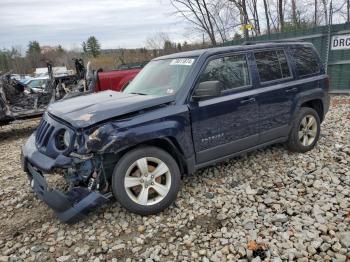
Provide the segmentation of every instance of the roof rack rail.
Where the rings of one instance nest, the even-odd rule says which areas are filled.
[[[303,40],[289,40],[285,39],[287,40],[266,40],[250,41],[245,41],[241,44],[244,45],[251,45],[263,43],[278,43],[295,42],[303,42]]]

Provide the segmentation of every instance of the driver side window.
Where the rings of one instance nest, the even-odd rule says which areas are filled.
[[[250,85],[250,80],[248,66],[245,54],[238,54],[219,58],[212,60],[207,64],[206,68],[200,76],[199,83],[209,81],[220,81],[223,85],[223,91]]]

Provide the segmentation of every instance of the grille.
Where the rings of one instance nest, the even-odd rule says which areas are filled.
[[[52,134],[54,130],[54,126],[50,125],[48,122],[43,119],[42,120],[36,132],[36,145],[39,147],[46,147],[47,143],[48,143],[49,139]]]

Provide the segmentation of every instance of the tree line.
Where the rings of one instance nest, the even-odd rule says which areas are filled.
[[[220,42],[224,42],[234,38],[255,36],[277,32],[286,32],[301,29],[310,28],[316,26],[329,24],[333,18],[339,23],[346,22],[350,22],[350,0],[339,0],[335,1],[329,0],[170,0],[178,15],[182,16],[188,23],[192,25],[191,30],[204,35],[210,41],[211,45],[215,46]]]
[[[20,48],[0,49],[0,72],[7,72],[11,70],[17,74],[32,73],[36,67],[45,67],[48,60],[55,66],[66,66],[73,69],[73,58],[82,58],[86,61],[91,60],[96,68],[101,67],[106,70],[114,69],[121,64],[134,63],[148,61],[155,57],[172,53],[214,46],[230,40],[245,38],[278,32],[285,32],[333,23],[350,22],[350,0],[266,0],[170,0],[174,10],[174,14],[183,17],[188,23],[190,36],[197,34],[196,40],[200,35],[201,41],[180,42],[173,42],[167,33],[157,33],[148,37],[146,41],[146,46],[142,48],[130,49],[121,48],[109,50],[102,50],[100,42],[94,35],[81,43],[81,49],[73,50],[66,50],[59,45],[53,48],[42,46],[36,41],[30,41],[24,54]]]
[[[13,47],[10,49],[4,49],[0,50],[0,74],[3,73],[30,74],[34,72],[35,68],[42,67],[46,67],[48,62],[53,62],[54,66],[66,66],[73,67],[74,63],[73,58],[80,54],[75,51],[70,51],[63,49],[61,45],[55,47],[41,46],[38,41],[30,41],[24,54],[20,48]]]
[[[119,65],[133,63],[141,63],[162,55],[201,48],[209,46],[207,44],[189,43],[185,42],[181,43],[176,43],[171,41],[167,33],[158,33],[147,38],[146,43],[146,47],[130,49],[122,48],[102,50],[101,45],[96,37],[92,36],[81,43],[81,49],[73,50],[66,50],[60,45],[54,47],[43,46],[37,41],[30,41],[27,46],[25,53],[23,54],[20,48],[13,47],[10,49],[4,49],[0,50],[0,73],[32,74],[37,67],[46,67],[47,62],[51,62],[53,66],[66,66],[71,69],[75,68],[73,58],[81,58],[86,62],[91,61],[95,69],[101,68],[105,70],[111,70],[116,69]]]

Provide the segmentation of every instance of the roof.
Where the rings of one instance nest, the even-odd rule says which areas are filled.
[[[49,76],[41,76],[39,77],[35,77],[27,80],[30,80],[28,81],[37,80],[42,80],[49,79]]]
[[[68,69],[66,69],[68,68],[64,66],[62,67],[54,67],[52,68],[53,72],[54,75],[67,74]],[[36,68],[35,73],[35,75],[40,76],[38,75],[43,75],[48,74],[48,68],[46,67],[42,68]]]
[[[207,55],[207,56],[234,51],[249,50],[260,48],[277,47],[295,45],[301,45],[305,46],[308,45],[308,46],[312,45],[311,43],[303,42],[295,42],[291,41],[289,42],[270,42],[260,43],[245,45],[236,45],[232,46],[216,47],[212,48],[195,50],[191,51],[176,53],[156,58],[153,60],[172,59],[176,58],[193,57],[198,57],[202,55]]]

